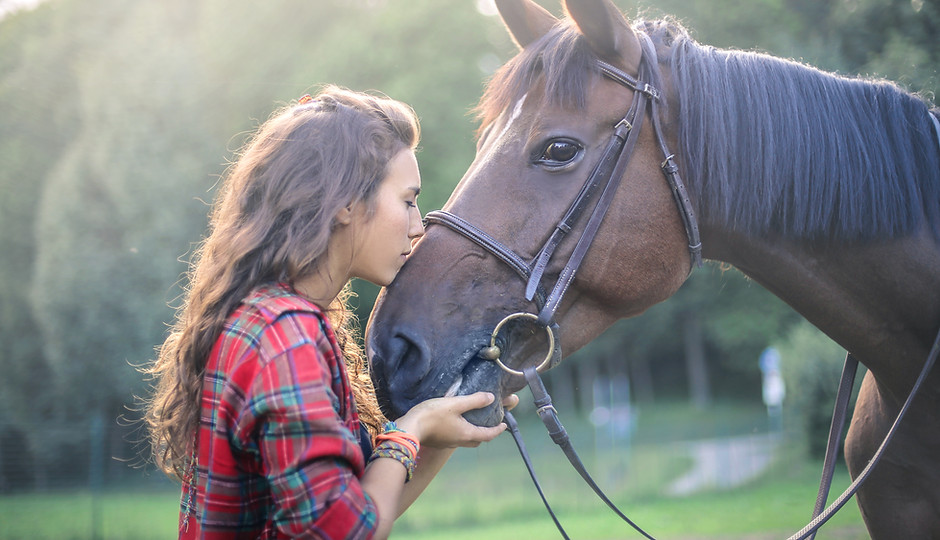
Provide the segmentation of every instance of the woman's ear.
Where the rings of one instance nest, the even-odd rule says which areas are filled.
[[[340,209],[334,217],[334,225],[349,225],[352,221],[353,212],[351,205]]]

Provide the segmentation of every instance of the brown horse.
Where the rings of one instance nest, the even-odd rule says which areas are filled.
[[[491,338],[511,370],[558,360],[546,354],[547,336],[556,337],[568,353],[582,347],[620,318],[634,316],[673,294],[688,276],[699,225],[703,257],[731,264],[784,300],[868,367],[844,449],[851,474],[855,477],[875,452],[924,364],[940,322],[940,129],[926,102],[887,82],[840,77],[771,56],[700,46],[677,24],[659,20],[629,24],[609,0],[567,0],[562,21],[529,0],[497,1],[503,21],[522,50],[493,77],[480,104],[482,122],[476,157],[452,196],[427,231],[396,280],[380,296],[366,335],[373,375],[382,407],[393,418],[427,397],[486,390],[504,395],[522,388],[524,380],[499,368],[492,360]],[[856,497],[872,538],[940,538],[940,372],[931,373],[883,458]],[[586,215],[565,225],[576,198],[588,207],[604,197],[603,188],[586,189],[601,168],[614,177],[606,214],[587,237],[589,251],[578,247],[593,222]],[[606,164],[613,132],[631,128],[629,157]],[[494,425],[504,412],[496,405],[467,416],[476,423]],[[528,312],[537,323],[516,316],[492,338],[494,328],[516,312]],[[675,160],[662,154],[674,148]],[[631,86],[630,75],[643,80]]]

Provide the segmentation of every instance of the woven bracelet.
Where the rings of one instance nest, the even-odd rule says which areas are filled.
[[[420,449],[420,443],[417,437],[401,429],[393,422],[387,422],[384,426],[384,432],[376,436],[376,442],[380,443],[384,441],[390,441],[402,443],[408,443],[413,449],[412,457],[416,458],[417,454]]]
[[[370,463],[376,459],[381,458],[388,458],[396,460],[404,466],[406,470],[406,477],[405,482],[410,481],[413,476],[416,464],[415,458],[412,457],[411,450],[406,444],[392,441],[383,441],[376,446],[369,459]]]

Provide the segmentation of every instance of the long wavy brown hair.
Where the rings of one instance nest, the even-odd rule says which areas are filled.
[[[144,371],[154,379],[153,391],[144,407],[154,461],[166,474],[182,478],[198,423],[204,371],[210,352],[228,316],[252,290],[266,283],[284,282],[290,285],[320,270],[337,211],[360,201],[374,210],[374,194],[387,173],[388,162],[402,149],[416,149],[420,133],[417,117],[411,107],[382,95],[361,93],[327,85],[312,100],[304,99],[273,112],[236,156],[236,161],[227,169],[211,210],[208,234],[193,255],[186,279],[187,287],[170,333],[158,351],[156,361]],[[347,283],[340,295],[325,310],[343,352],[360,419],[374,435],[385,420],[378,407],[358,337],[358,323],[346,303],[351,291]]]

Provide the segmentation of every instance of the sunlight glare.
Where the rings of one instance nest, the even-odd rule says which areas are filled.
[[[34,9],[44,0],[0,0],[0,20],[11,14],[21,10]]]
[[[494,0],[476,0],[476,8],[478,12],[485,16],[494,16],[498,14],[498,12]]]

